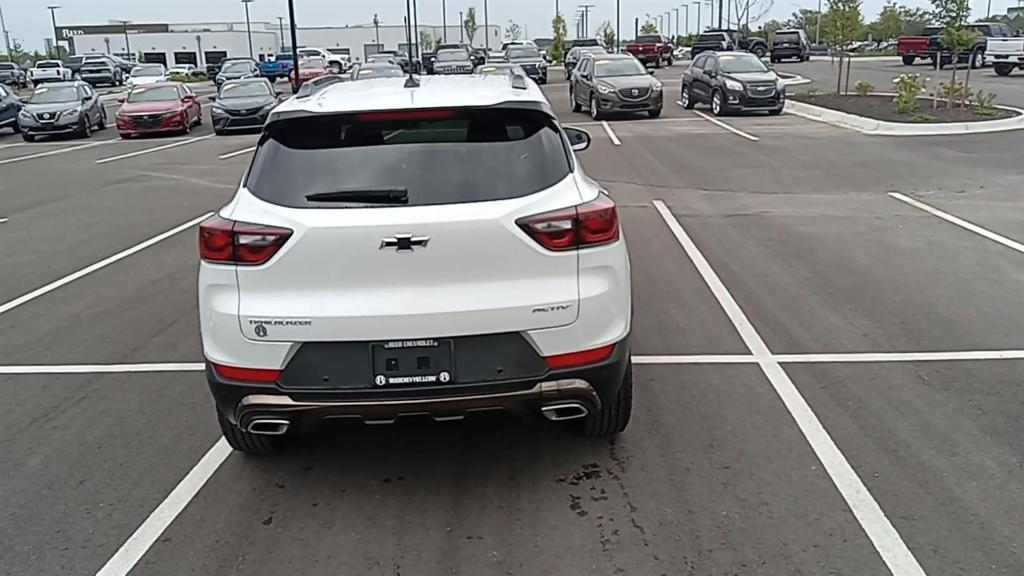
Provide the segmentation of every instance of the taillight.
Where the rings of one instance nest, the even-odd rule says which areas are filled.
[[[602,194],[592,201],[578,206],[521,218],[515,222],[532,238],[549,250],[560,251],[597,246],[615,242],[619,237],[619,226],[615,204],[609,197]]]
[[[282,370],[248,368],[229,366],[212,363],[213,368],[216,373],[225,379],[246,382],[269,383],[274,383],[281,377]]]
[[[598,363],[608,359],[612,355],[615,345],[611,344],[599,348],[545,357],[545,361],[551,369],[561,369]]]
[[[205,261],[217,263],[232,263],[242,265],[258,265],[267,262],[284,244],[292,234],[292,230],[284,228],[231,221],[217,216],[213,216],[200,224],[199,237],[200,256]]]

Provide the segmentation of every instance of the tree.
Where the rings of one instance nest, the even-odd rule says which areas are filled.
[[[466,37],[470,45],[472,45],[474,40],[475,35],[478,29],[476,18],[476,11],[475,7],[469,7],[464,17],[463,26]]]
[[[876,20],[868,26],[874,40],[891,40],[903,34],[905,27],[905,22],[895,2],[889,2],[883,6]]]
[[[843,63],[846,56],[845,49],[850,43],[860,38],[864,28],[863,20],[860,8],[862,0],[828,0],[828,11],[823,30],[827,42],[833,46],[840,49],[839,70],[837,81],[837,93],[841,92],[843,73]],[[846,79],[848,85],[849,79],[849,64],[847,64],[847,72]],[[966,2],[967,0],[957,0]]]
[[[548,51],[550,57],[553,63],[557,63],[562,61],[565,54],[567,31],[566,21],[559,11],[552,21],[552,43]]]
[[[774,19],[766,22],[762,25],[759,35],[765,38],[770,43],[775,33],[779,30],[785,28],[784,24]]]
[[[972,48],[976,37],[977,33],[966,26],[970,13],[970,0],[932,0],[937,23],[943,27],[943,31],[939,34],[939,39],[943,46],[952,52],[953,70],[947,98],[947,107],[952,108],[957,86],[956,75],[956,65],[959,55]],[[963,102],[966,102],[970,75],[970,66],[969,64],[963,91]]]
[[[786,28],[803,29],[810,40],[815,41],[823,35],[824,27],[826,24],[825,19],[828,15],[823,15],[815,10],[801,9],[797,12],[793,12],[789,20],[783,23]],[[819,22],[821,22],[822,28],[821,34],[818,30]]]
[[[605,49],[610,52],[614,50],[616,42],[616,36],[615,31],[609,21],[604,21],[597,29],[597,35]]]
[[[434,44],[434,40],[432,35],[429,31],[421,30],[419,34],[419,42],[421,47],[421,51],[431,52]]]
[[[727,10],[726,14],[729,20],[726,27],[739,29],[742,31],[749,32],[751,21],[758,22],[763,18],[772,10],[775,0],[733,0],[734,10]]]
[[[648,35],[652,35],[660,33],[657,27],[653,22],[649,21],[643,24],[640,29],[640,34]]]
[[[519,24],[515,22],[510,19],[506,26],[505,33],[505,37],[507,40],[516,41],[520,39],[523,33],[522,28]]]
[[[935,19],[934,14],[927,10],[919,8],[911,8],[904,6],[899,6],[898,11],[903,22],[903,29],[900,35],[920,35],[925,27],[931,24]]]

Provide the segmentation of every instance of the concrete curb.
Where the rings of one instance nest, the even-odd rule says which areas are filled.
[[[900,56],[867,56],[863,57],[851,56],[851,60],[855,63],[859,61],[864,62],[897,62],[901,61]],[[810,57],[810,61],[823,61],[838,60],[838,56],[833,57],[826,55],[816,55]]]
[[[869,135],[902,136],[953,135],[988,133],[1024,129],[1024,110],[1006,106],[996,107],[1017,112],[1017,117],[988,121],[923,124],[917,124],[882,121],[830,109],[788,99],[783,111],[808,119],[854,130]]]
[[[812,83],[812,79],[807,78],[794,74],[776,71],[776,73],[783,81],[784,85],[788,87],[791,86],[803,85]]]

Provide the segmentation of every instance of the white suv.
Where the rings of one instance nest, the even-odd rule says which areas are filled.
[[[237,451],[270,452],[281,434],[330,418],[353,417],[368,422],[388,422],[405,415],[429,415],[439,420],[461,418],[469,412],[498,409],[539,411],[552,420],[578,419],[588,435],[612,436],[626,429],[632,405],[632,377],[628,339],[631,322],[630,266],[614,202],[580,168],[573,153],[590,145],[587,132],[560,126],[541,90],[521,76],[423,77],[421,86],[407,87],[402,77],[330,85],[306,98],[292,98],[271,112],[250,167],[232,201],[200,226],[199,310],[207,375],[225,437]]]

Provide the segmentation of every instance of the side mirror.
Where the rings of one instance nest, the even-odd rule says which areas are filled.
[[[88,96],[86,96],[81,99],[82,104],[83,103],[87,103],[90,101],[90,97]]]
[[[570,144],[571,149],[575,151],[583,151],[590,147],[591,137],[587,131],[579,128],[571,127],[563,127],[564,130]]]
[[[280,90],[275,90],[275,95],[278,96],[283,96],[284,94],[284,92]]]
[[[217,99],[217,95],[211,95],[207,97],[210,101],[214,101]]]

